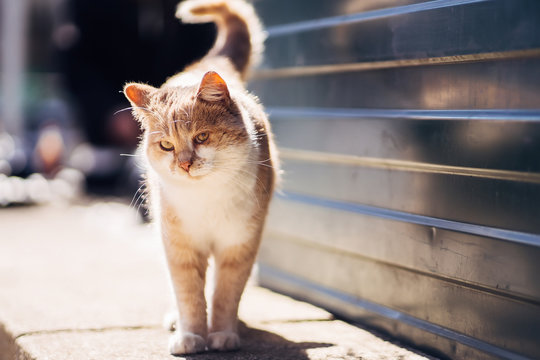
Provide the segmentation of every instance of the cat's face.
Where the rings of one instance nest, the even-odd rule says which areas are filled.
[[[146,154],[150,164],[158,173],[165,177],[193,179],[197,179],[216,172],[227,173],[239,170],[237,164],[245,160],[249,138],[242,121],[239,113],[233,113],[223,105],[210,105],[195,100],[194,104],[183,107],[179,107],[178,111],[171,111],[175,115],[161,121],[152,121],[148,126],[145,137]]]
[[[139,95],[145,98],[137,114],[145,129],[143,142],[149,164],[162,178],[177,181],[195,181],[212,176],[228,177],[237,173],[248,160],[250,147],[250,137],[242,118],[241,111],[231,98],[223,81],[217,74],[206,75],[199,87],[185,87],[156,89],[144,86],[142,88],[145,93],[130,94],[126,88],[126,95],[135,105]]]

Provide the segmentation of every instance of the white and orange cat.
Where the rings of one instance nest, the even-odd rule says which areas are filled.
[[[128,83],[123,89],[144,132],[140,146],[147,162],[146,175],[151,204],[151,216],[159,224],[179,314],[175,332],[169,341],[169,351],[175,355],[201,352],[205,350],[236,350],[240,343],[237,330],[237,315],[239,302],[256,256],[267,211],[273,190],[278,165],[269,124],[261,106],[256,99],[245,90],[244,83],[249,69],[257,60],[263,48],[264,33],[251,5],[239,0],[189,0],[179,5],[177,16],[187,22],[204,22],[213,21],[217,24],[218,36],[214,46],[205,57],[169,79],[159,88],[137,83]],[[209,257],[215,258],[215,284],[208,317],[204,291],[207,266]]]

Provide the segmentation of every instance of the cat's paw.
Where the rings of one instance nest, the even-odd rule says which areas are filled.
[[[210,350],[226,351],[235,350],[240,347],[240,341],[239,337],[235,332],[229,331],[220,331],[216,332],[208,334],[208,346]]]
[[[205,351],[206,345],[204,338],[196,334],[190,333],[182,333],[176,332],[170,337],[169,344],[169,350],[172,355],[177,355],[190,354],[197,353]]]
[[[164,317],[163,322],[163,326],[166,330],[171,331],[172,331],[176,330],[177,326],[178,316],[178,312],[174,311],[174,312],[167,313]]]

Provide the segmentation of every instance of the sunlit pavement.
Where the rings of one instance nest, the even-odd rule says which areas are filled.
[[[142,224],[129,206],[114,202],[90,201],[80,205],[67,204],[0,208],[0,360],[9,359],[158,359],[173,358],[167,351],[168,332],[162,327],[163,316],[172,309],[168,284],[160,243],[150,225]],[[239,330],[244,344],[240,351],[225,353],[205,353],[184,357],[191,359],[426,359],[419,353],[389,342],[367,331],[335,319],[326,311],[250,284],[244,295],[240,311],[241,325]]]

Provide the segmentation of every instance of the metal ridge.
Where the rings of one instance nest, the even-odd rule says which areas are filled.
[[[540,184],[540,173],[493,169],[476,168],[450,165],[427,163],[414,161],[371,157],[360,156],[296,149],[282,147],[279,149],[281,158],[292,160],[328,164],[328,163],[399,171],[404,171],[461,176],[521,182]]]
[[[354,203],[330,199],[288,191],[283,191],[276,196],[287,201],[291,201],[338,210],[386,219],[432,227],[502,240],[536,247],[540,247],[540,234],[534,234],[491,227],[487,226],[456,221],[415,214],[368,205]]]
[[[425,120],[483,120],[523,121],[540,122],[540,109],[434,109],[378,109],[356,108],[328,108],[306,107],[267,107],[266,110],[272,119],[285,119],[296,118],[294,119],[347,118],[354,119],[359,118]]]
[[[534,48],[530,49],[524,49],[504,51],[467,54],[411,59],[401,59],[339,64],[322,65],[300,66],[287,67],[272,69],[259,69],[254,72],[252,76],[252,80],[259,80],[281,78],[331,74],[337,73],[367,71],[396,68],[454,64],[525,58],[531,58],[540,57],[540,48]]]

